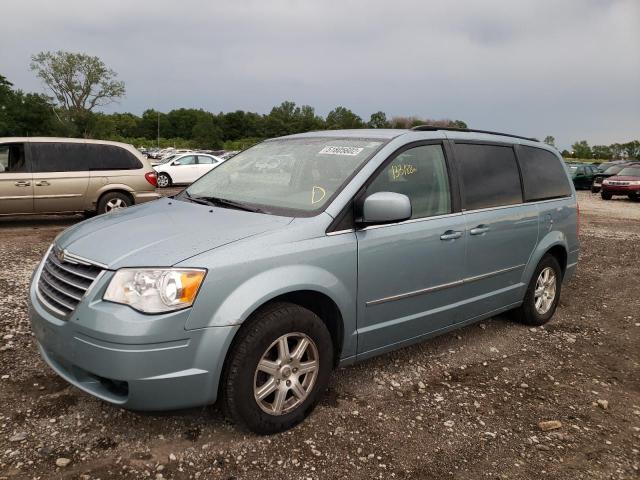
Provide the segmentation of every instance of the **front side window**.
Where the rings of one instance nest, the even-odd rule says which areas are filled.
[[[60,172],[83,171],[88,170],[88,164],[86,152],[83,143],[72,143],[56,142],[46,143],[31,143],[30,147],[32,167],[32,172]]]
[[[446,214],[451,212],[451,197],[446,165],[444,154],[441,145],[423,145],[404,151],[392,160],[367,188],[367,195],[379,192],[391,192],[404,194],[410,198],[412,209],[412,218],[420,218]]]
[[[513,148],[509,146],[504,146],[473,144],[464,144],[456,143],[455,148],[456,158],[460,166],[461,172],[463,196],[466,210],[470,210],[517,204],[523,201],[519,172]]]
[[[356,171],[364,163],[381,147],[383,141],[370,139],[306,137],[293,139],[279,139],[266,141],[240,153],[220,165],[202,177],[185,191],[191,197],[218,198],[258,206],[269,213],[279,211],[287,215],[309,215],[324,208],[333,197]]]
[[[196,157],[194,156],[186,156],[180,158],[174,162],[174,165],[192,165],[196,164]]]
[[[0,145],[0,173],[21,173],[27,171],[25,159],[24,144],[20,143],[15,143],[13,144],[6,144]]]

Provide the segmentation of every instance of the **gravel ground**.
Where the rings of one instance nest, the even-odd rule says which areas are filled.
[[[81,217],[0,218],[0,338],[0,478],[106,478],[323,479],[327,478],[468,479],[492,478],[615,479],[640,478],[640,254],[640,204],[624,200],[607,201],[580,191],[582,256],[576,277],[563,290],[561,304],[552,322],[543,328],[528,328],[499,317],[336,372],[324,400],[307,421],[288,433],[261,438],[241,431],[226,422],[216,406],[154,415],[126,411],[100,401],[69,386],[40,361],[28,323],[25,295],[31,272],[57,233]]]

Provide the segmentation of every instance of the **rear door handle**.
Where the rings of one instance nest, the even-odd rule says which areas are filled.
[[[50,183],[48,181],[44,180],[40,181],[38,181],[34,184],[37,186],[50,186]]]
[[[462,237],[463,233],[460,231],[447,230],[447,231],[443,233],[440,237],[440,239],[444,241],[449,240],[454,240]]]
[[[470,234],[473,235],[481,235],[486,233],[490,230],[488,226],[484,225],[478,225],[478,226],[470,230]]]
[[[14,184],[15,186],[20,187],[26,187],[31,185],[31,182],[29,181],[16,181]]]

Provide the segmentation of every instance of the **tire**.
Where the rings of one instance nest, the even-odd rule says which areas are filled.
[[[317,404],[327,387],[333,364],[333,347],[331,337],[324,322],[311,311],[294,304],[278,302],[256,313],[240,331],[227,358],[221,386],[223,407],[227,415],[237,424],[257,434],[271,434],[281,432],[291,428],[305,419]],[[281,358],[288,358],[281,346],[286,341],[288,350],[293,356],[304,338],[308,343],[300,360],[278,363]],[[315,361],[317,368],[307,373],[296,374],[301,365],[310,368]],[[257,397],[262,387],[265,394],[261,401]],[[258,370],[259,361],[269,368]],[[295,396],[293,388],[297,385],[299,394]]]
[[[101,197],[98,203],[97,210],[96,214],[102,214],[110,212],[121,208],[125,208],[131,206],[132,202],[131,198],[127,195],[123,193],[119,192],[108,192]]]
[[[628,197],[630,200],[635,202],[640,201],[640,196],[636,194],[629,194]]]
[[[601,193],[601,198],[604,200],[611,200],[612,198],[612,194],[608,193],[605,193],[604,191],[602,192]]]
[[[163,188],[169,187],[173,184],[172,183],[171,177],[167,174],[163,172],[162,172],[158,174],[157,179],[158,187]]]
[[[592,187],[591,190],[592,193],[596,194],[600,192],[600,188],[598,187]]]
[[[559,264],[556,258],[550,254],[546,254],[541,260],[535,270],[528,287],[522,305],[513,311],[513,315],[516,321],[527,325],[538,326],[546,324],[553,316],[560,298],[562,282],[562,272]],[[540,281],[544,280],[543,272],[547,272],[553,276],[554,282],[552,297],[543,298],[538,308],[538,299],[541,297],[536,298],[536,289]],[[552,292],[549,290],[544,291],[548,294]]]

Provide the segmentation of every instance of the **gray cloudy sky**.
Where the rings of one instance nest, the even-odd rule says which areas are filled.
[[[141,112],[147,108],[199,107],[216,112],[240,109],[265,113],[285,99],[312,105],[322,116],[339,104],[352,109],[366,120],[373,111],[382,110],[389,116],[408,115],[465,120],[470,126],[537,136],[554,135],[562,148],[579,139],[606,144],[640,138],[640,0],[476,0],[442,1],[313,0],[151,1],[25,0],[3,2],[0,35],[0,72],[22,90],[44,91],[29,69],[30,55],[45,50],[81,51],[101,57],[126,82],[127,97],[109,110]]]

